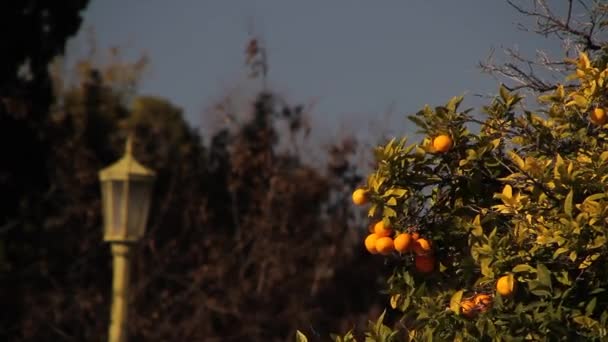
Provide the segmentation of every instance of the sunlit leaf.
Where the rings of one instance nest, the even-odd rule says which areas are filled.
[[[460,313],[460,309],[462,296],[464,292],[463,290],[459,290],[453,294],[450,300],[450,308],[454,313],[458,314]]]
[[[564,207],[564,211],[567,216],[572,217],[573,196],[573,191],[571,190],[570,191],[565,198]]]
[[[307,338],[301,331],[297,330],[296,333],[296,342],[308,342],[308,340]]]

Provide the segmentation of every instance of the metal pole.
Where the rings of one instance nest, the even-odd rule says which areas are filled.
[[[129,244],[114,242],[111,246],[113,261],[113,290],[111,314],[111,322],[109,330],[109,342],[127,342],[128,303],[129,285],[129,268],[131,253],[131,247]]]

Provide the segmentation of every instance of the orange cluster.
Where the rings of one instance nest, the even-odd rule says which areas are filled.
[[[377,254],[388,255],[396,251],[401,254],[410,252],[414,254],[415,265],[415,269],[422,273],[429,273],[433,271],[435,266],[435,259],[432,253],[432,245],[429,240],[420,237],[418,233],[395,233],[391,227],[385,221],[381,220],[370,227],[370,233],[366,238],[364,242],[366,249],[372,254]]]

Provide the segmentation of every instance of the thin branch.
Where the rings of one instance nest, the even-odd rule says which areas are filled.
[[[548,35],[557,32],[566,32],[572,35],[577,36],[585,42],[585,49],[588,50],[596,51],[601,49],[601,45],[597,44],[589,32],[585,32],[575,28],[570,25],[570,10],[569,12],[569,16],[567,20],[560,20],[560,18],[554,15],[545,1],[538,1],[539,5],[543,8],[544,12],[527,10],[516,4],[511,0],[507,0],[507,3],[518,12],[526,16],[537,18],[538,29],[535,31],[544,35]],[[569,6],[573,3],[569,0]]]
[[[580,51],[598,51],[604,44],[598,35],[603,31],[599,29],[599,24],[608,13],[608,6],[604,7],[598,4],[594,6],[587,5],[583,0],[569,0],[564,3],[564,16],[560,17],[547,0],[530,0],[530,6],[524,6],[521,1],[507,0],[508,5],[524,16],[536,19],[535,26],[530,29],[520,23],[517,27],[526,31],[532,31],[546,37],[550,36],[558,38],[562,42],[562,47],[566,57],[571,57],[572,53],[576,54]],[[537,51],[535,58],[527,58],[515,49],[503,49],[509,62],[497,64],[493,61],[494,52],[492,49],[487,59],[479,64],[482,71],[494,76],[498,79],[505,78],[512,84],[505,86],[510,90],[527,90],[538,93],[554,90],[564,75],[570,73],[573,67],[562,60],[552,60],[545,51]],[[577,20],[577,10],[585,16],[586,22]],[[542,77],[537,71],[542,70],[549,72],[547,76]]]
[[[567,17],[565,22],[567,27],[569,27],[571,18],[572,11],[573,5],[573,0],[568,0],[568,10]]]

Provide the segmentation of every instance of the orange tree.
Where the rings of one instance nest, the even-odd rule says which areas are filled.
[[[577,69],[566,85],[558,85],[555,90],[538,97],[539,109],[531,112],[521,105],[522,97],[501,87],[499,95],[485,108],[482,120],[459,108],[462,98],[453,98],[445,106],[427,107],[410,117],[425,137],[419,144],[408,144],[406,139],[394,139],[375,150],[376,168],[367,178],[367,184],[354,193],[353,202],[368,206],[372,227],[364,245],[373,256],[394,259],[396,266],[387,284],[392,314],[399,313],[395,324],[383,324],[383,316],[369,326],[365,341],[436,341],[603,340],[607,339],[608,299],[607,239],[608,231],[608,140],[605,110],[608,105],[608,71],[604,63],[592,63],[585,53],[577,59],[568,61]],[[355,341],[354,334],[332,337],[337,341]],[[296,339],[307,340],[299,331]]]

